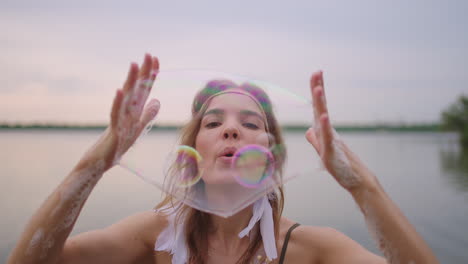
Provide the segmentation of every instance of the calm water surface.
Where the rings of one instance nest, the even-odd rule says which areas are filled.
[[[442,263],[468,263],[468,157],[458,152],[456,135],[437,133],[383,133],[345,133],[342,137],[379,178],[383,186],[435,252]],[[30,216],[68,173],[86,150],[99,136],[100,132],[88,131],[2,131],[0,135],[0,208],[2,216],[0,222],[0,263],[4,263]],[[300,223],[309,225],[330,226],[341,231],[372,251],[378,253],[367,231],[363,217],[349,194],[324,172],[317,171],[293,180],[286,184],[286,200],[285,215]],[[119,167],[115,167],[106,174],[91,194],[75,226],[73,234],[105,227],[131,214],[152,208],[161,198],[159,190]],[[286,133],[285,138],[289,148],[289,166],[304,166],[315,155],[313,148],[307,145],[302,133]],[[150,136],[152,140],[166,142],[175,138],[175,132],[161,132]]]

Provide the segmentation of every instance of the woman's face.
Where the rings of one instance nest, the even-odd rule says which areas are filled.
[[[200,129],[196,137],[195,146],[196,149],[202,157],[201,167],[202,171],[202,177],[205,183],[210,184],[228,184],[233,182],[231,163],[235,152],[244,146],[254,144],[268,148],[268,135],[266,131],[266,121],[261,109],[253,99],[246,95],[239,93],[226,93],[213,97],[201,119]]]

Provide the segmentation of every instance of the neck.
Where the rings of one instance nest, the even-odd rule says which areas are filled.
[[[238,235],[248,224],[252,216],[253,204],[232,216],[228,218],[224,218],[219,216],[214,215],[210,215],[213,225],[214,229],[213,233],[209,237],[210,243],[210,247],[217,252],[221,252],[228,255],[237,253],[241,250],[245,250],[248,246],[250,242],[250,238],[247,236],[241,239]]]

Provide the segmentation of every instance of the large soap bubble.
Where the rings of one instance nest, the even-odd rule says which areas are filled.
[[[119,164],[148,182],[156,186],[174,200],[202,211],[228,217],[247,207],[258,199],[272,192],[276,192],[286,181],[303,174],[309,175],[319,167],[319,159],[303,136],[306,128],[312,125],[312,106],[308,97],[299,95],[291,89],[287,90],[269,83],[241,76],[219,72],[180,70],[180,71],[159,71],[150,97],[158,99],[161,103],[161,108],[156,119],[121,159]],[[287,157],[299,165],[289,166],[286,157],[287,146],[284,139],[289,133],[302,133],[303,142],[293,142],[292,147],[299,149],[290,153],[302,153]],[[301,91],[308,96],[307,83]]]

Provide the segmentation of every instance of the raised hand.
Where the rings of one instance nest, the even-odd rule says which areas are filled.
[[[347,146],[339,137],[335,130],[331,125],[326,102],[324,90],[323,74],[321,71],[313,74],[311,78],[310,85],[314,108],[315,127],[309,129],[306,133],[306,138],[313,146],[320,156],[325,167],[341,186],[350,191],[364,183],[373,181],[373,176],[359,159]]]
[[[156,98],[152,100],[144,107],[147,100],[159,69],[159,62],[157,58],[146,53],[141,70],[136,63],[131,63],[127,78],[122,89],[117,90],[113,103],[111,114],[111,120],[110,125],[100,139],[85,155],[82,160],[77,166],[81,168],[88,167],[93,163],[99,162],[104,171],[110,168],[117,163],[125,152],[131,147],[143,130],[148,124],[157,114],[159,110],[160,104]]]
[[[146,101],[150,93],[159,68],[159,63],[157,58],[146,55],[142,68],[138,72],[138,65],[132,64],[125,84],[123,90],[118,90],[113,104],[111,116],[111,123],[110,127],[112,132],[118,136],[118,146],[113,161],[115,164],[121,157],[133,144],[147,125],[157,114],[159,110],[160,104],[157,99],[153,99],[145,106]]]
[[[377,244],[389,263],[438,263],[437,259],[426,243],[386,193],[376,178],[340,138],[331,125],[328,113],[324,91],[323,72],[317,72],[312,75],[310,83],[314,107],[315,127],[309,129],[306,133],[306,137],[319,154],[325,167],[338,182],[342,186],[349,191],[360,208],[364,216],[370,232],[374,234]],[[385,263],[371,255],[364,257],[362,253],[359,257],[359,261],[352,263]],[[349,260],[359,255],[358,253],[346,255],[338,253],[329,255],[341,258],[337,263],[346,262],[353,262]],[[362,261],[366,258],[370,261]]]

